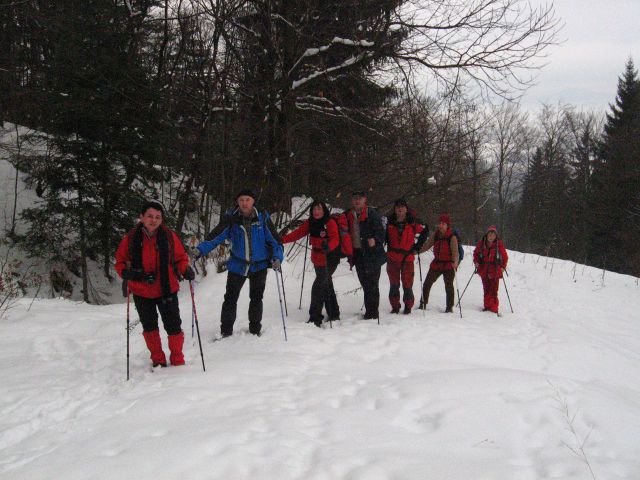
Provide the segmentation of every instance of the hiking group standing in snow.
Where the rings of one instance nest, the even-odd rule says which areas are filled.
[[[440,276],[444,278],[446,297],[446,313],[452,313],[454,304],[454,282],[458,266],[464,254],[459,234],[452,226],[450,215],[440,214],[438,226],[430,236],[427,224],[417,219],[415,212],[404,199],[397,199],[388,218],[381,217],[375,208],[368,206],[366,191],[356,191],[351,196],[351,208],[334,215],[326,203],[315,200],[309,208],[309,217],[295,229],[281,238],[267,213],[258,209],[255,194],[246,188],[236,195],[236,206],[223,214],[219,223],[199,245],[185,250],[177,234],[163,224],[164,208],[160,202],[152,201],[144,203],[137,226],[122,239],[116,254],[116,270],[126,283],[126,291],[132,294],[143,328],[143,335],[154,366],[167,366],[158,327],[158,311],[168,336],[171,365],[184,365],[182,347],[184,342],[177,296],[180,279],[193,280],[196,276],[189,264],[189,255],[194,261],[205,256],[223,242],[231,243],[225,295],[220,314],[222,337],[232,336],[237,313],[237,303],[243,285],[249,280],[249,333],[260,337],[262,326],[263,298],[269,267],[281,275],[281,264],[284,260],[283,245],[308,237],[305,256],[310,243],[311,259],[316,275],[312,288],[308,322],[322,328],[323,321],[340,320],[340,310],[332,278],[342,258],[346,257],[351,269],[355,268],[364,296],[364,319],[379,319],[379,281],[382,266],[386,263],[390,286],[389,299],[392,314],[399,314],[401,307],[400,285],[402,289],[403,314],[410,314],[415,303],[413,287],[415,273],[414,262],[416,256],[433,248],[434,257],[422,286],[419,309],[426,309],[431,288]],[[484,310],[498,313],[498,289],[508,258],[503,242],[498,238],[496,227],[489,227],[486,234],[477,244],[473,256],[475,271],[481,277],[484,290]]]

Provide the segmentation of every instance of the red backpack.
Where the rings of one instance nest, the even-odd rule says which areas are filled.
[[[350,235],[349,230],[347,219],[344,213],[340,213],[338,214],[332,214],[329,218],[335,221],[338,228],[339,236],[339,251],[337,247],[336,249],[339,254],[339,258],[344,258],[348,256],[352,255],[351,239]]]

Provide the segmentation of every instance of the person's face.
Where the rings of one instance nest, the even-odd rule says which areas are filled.
[[[487,240],[490,242],[494,242],[497,237],[497,236],[496,232],[492,231],[491,231],[487,233]]]
[[[404,205],[400,205],[395,207],[395,213],[397,218],[401,220],[405,218],[407,213],[407,207],[403,206]]]
[[[314,219],[319,219],[323,217],[324,213],[324,211],[321,205],[315,205],[312,210],[312,214]]]
[[[150,233],[154,233],[159,227],[162,223],[162,212],[153,208],[148,208],[139,218],[145,229]]]
[[[255,201],[251,196],[243,195],[237,198],[239,208],[242,214],[246,216],[252,211]]]
[[[352,207],[357,211],[361,211],[365,208],[367,197],[365,196],[353,196],[352,199]]]
[[[447,233],[446,232],[448,228],[448,224],[444,222],[439,222],[438,227],[439,230],[441,234]]]

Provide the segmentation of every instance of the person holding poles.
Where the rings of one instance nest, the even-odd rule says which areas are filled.
[[[386,261],[386,255],[384,249],[385,230],[380,216],[374,208],[367,206],[367,194],[363,191],[357,191],[352,194],[352,208],[345,212],[353,247],[353,255],[350,263],[351,267],[355,266],[359,280],[364,292],[364,302],[365,310],[364,319],[379,319],[379,280],[381,268]]]
[[[314,266],[316,275],[312,288],[308,323],[313,322],[315,326],[321,327],[323,319],[322,310],[324,304],[329,321],[340,320],[340,312],[332,280],[332,276],[340,262],[341,242],[338,220],[330,215],[329,209],[325,203],[320,201],[314,201],[309,208],[309,218],[300,225],[297,229],[282,237],[282,243],[289,243],[294,242],[309,234],[311,247],[311,260]],[[342,241],[348,243],[347,250],[351,250],[350,240],[349,236],[344,236]]]
[[[275,270],[279,270],[283,257],[283,249],[275,228],[267,212],[259,211],[255,206],[255,196],[251,190],[245,189],[238,193],[236,199],[237,207],[226,213],[222,231],[214,238],[190,249],[190,254],[196,259],[206,255],[226,240],[231,242],[231,257],[227,264],[228,275],[225,294],[221,314],[221,336],[226,337],[231,336],[236,318],[238,297],[245,282],[249,278],[249,333],[260,337],[263,306],[263,298],[268,270],[270,266]]]
[[[400,310],[400,285],[402,282],[403,292],[404,314],[410,314],[415,301],[412,288],[414,280],[414,256],[421,248],[428,236],[428,227],[416,219],[414,211],[409,209],[407,202],[403,199],[397,199],[394,203],[394,211],[389,215],[386,231],[387,255],[387,271],[390,283],[389,298],[392,308],[391,313],[397,314]]]
[[[189,258],[177,234],[163,224],[164,214],[164,206],[158,201],[146,201],[140,211],[139,222],[121,241],[115,255],[115,268],[119,276],[127,282],[127,291],[131,293],[143,328],[143,334],[153,366],[167,367],[167,361],[162,346],[158,323],[158,311],[168,336],[168,345],[170,352],[170,364],[176,366],[185,364],[183,352],[184,334],[182,330],[177,293],[179,289],[179,281],[183,278],[190,281],[196,277],[189,264]]]
[[[421,254],[433,247],[434,258],[431,264],[423,285],[423,303],[419,308],[425,308],[428,303],[430,290],[435,281],[442,275],[444,279],[446,295],[446,313],[452,313],[454,302],[454,284],[455,276],[459,261],[458,240],[451,227],[451,220],[448,214],[444,213],[439,216],[438,227],[419,251]]]
[[[497,314],[499,307],[498,293],[500,280],[507,265],[508,257],[506,250],[502,241],[498,236],[496,227],[489,226],[485,235],[476,246],[473,254],[476,270],[482,281],[484,293],[484,306],[483,311],[490,311]]]

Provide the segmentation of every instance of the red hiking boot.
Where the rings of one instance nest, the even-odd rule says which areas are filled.
[[[183,352],[184,337],[184,333],[180,332],[179,334],[171,335],[168,336],[168,341],[170,352],[170,359],[171,365],[175,366],[184,365],[185,363]]]
[[[167,363],[165,355],[163,351],[159,331],[158,329],[150,332],[142,332],[147,346],[150,352],[150,357],[154,367],[159,365],[165,367],[167,366]]]

